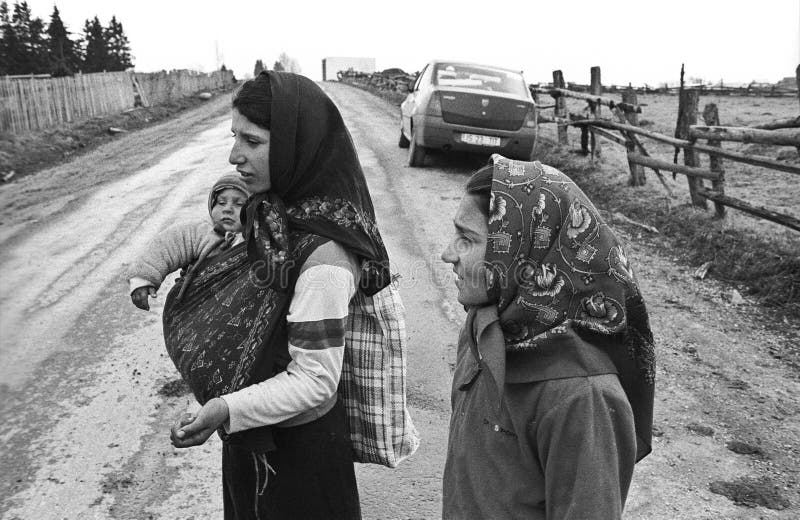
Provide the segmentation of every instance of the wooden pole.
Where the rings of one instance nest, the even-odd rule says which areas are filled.
[[[784,128],[800,128],[800,116],[790,118],[785,118],[774,120],[770,122],[756,125],[754,125],[750,128],[772,130]]]
[[[589,146],[589,125],[584,125],[579,127],[581,133],[580,138],[581,153],[584,155],[589,155],[590,151]]]
[[[664,160],[646,156],[638,153],[633,153],[628,156],[629,161],[645,166],[656,169],[661,169],[685,175],[689,178],[716,180],[717,174],[713,172],[709,169],[672,163]]]
[[[800,146],[800,128],[786,128],[770,130],[757,129],[746,127],[730,127],[715,125],[708,125],[706,126],[692,126],[689,130],[689,135],[691,139],[703,139],[721,141],[733,141],[737,142],[767,144],[782,146]]]
[[[680,109],[678,131],[679,137],[686,140],[689,136],[689,127],[697,124],[697,117],[699,98],[699,92],[695,89],[684,89],[681,93]],[[703,188],[702,180],[694,177],[687,178],[691,198],[693,204],[700,207],[707,208],[707,202],[705,197],[700,196],[697,192],[698,188]],[[698,167],[700,164],[698,152],[690,148],[684,148],[684,165],[691,167]]]
[[[796,69],[796,82],[798,90],[798,100],[800,103],[800,64],[799,64]]]
[[[562,118],[566,119],[568,116],[567,112],[566,101],[563,96],[555,96],[556,107],[554,111],[555,118]],[[567,125],[559,123],[557,127],[557,136],[559,145],[569,145],[567,129]],[[553,71],[553,85],[557,88],[565,88],[565,83],[562,71],[561,70]]]
[[[630,183],[631,186],[642,186],[646,184],[646,178],[643,166],[628,161],[631,174]],[[638,106],[638,101],[636,92],[630,86],[622,92],[622,96],[623,102],[636,106]],[[636,149],[636,144],[633,138],[633,134],[628,134],[628,138],[625,145],[627,150],[627,154],[635,153]],[[633,126],[638,126],[638,114],[634,112],[625,113],[625,117],[628,123]]]
[[[607,139],[623,146],[627,146],[627,140],[624,138],[616,135],[610,132],[599,127],[594,127],[592,131],[599,136]]]
[[[712,181],[712,189],[723,196],[725,192],[725,172],[723,166],[723,160],[720,156],[710,155],[710,170],[718,175],[717,179]],[[718,126],[720,123],[717,105],[713,103],[710,103],[705,106],[703,113],[703,118],[706,125],[713,126]],[[718,201],[714,201],[717,218],[725,219],[725,206]],[[714,147],[721,147],[721,140],[708,139],[708,145]]]
[[[20,110],[21,118],[20,131],[27,132],[31,130],[31,121],[30,114],[27,108],[28,102],[28,97],[24,88],[24,83],[21,81],[14,81],[20,105]]]
[[[800,220],[794,217],[769,210],[763,207],[755,206],[740,200],[703,188],[699,192],[701,195],[719,203],[759,217],[791,228],[800,232]]]
[[[612,109],[619,108],[625,112],[636,111],[641,112],[641,108],[630,105],[623,102],[619,102],[612,99],[587,93],[580,92],[576,92],[563,88],[551,88],[533,87],[532,90],[536,92],[548,94],[555,98],[560,96],[587,101],[594,101],[601,105],[606,106]]]
[[[0,126],[0,131],[11,131],[13,127],[14,112],[14,108],[12,104],[13,100],[8,89],[8,80],[0,77],[0,98],[8,100],[5,104],[5,107],[0,107]]]
[[[40,109],[35,90],[35,86],[33,83],[33,79],[32,79],[22,81],[26,85],[28,93],[28,105],[31,110],[31,123],[28,130],[36,130],[40,128],[40,114],[39,116]]]
[[[602,95],[601,70],[599,66],[595,66],[590,68],[590,91],[593,96],[597,96],[598,98]],[[591,142],[591,151],[592,157],[599,158],[601,154],[601,146],[592,130],[590,128]],[[593,120],[601,117],[601,105],[596,101],[594,102],[590,102],[590,108]]]

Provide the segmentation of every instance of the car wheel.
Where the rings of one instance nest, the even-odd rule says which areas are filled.
[[[398,146],[403,149],[409,148],[410,142],[404,135],[402,130],[402,126],[401,126],[399,139]]]
[[[424,146],[418,144],[416,133],[412,129],[412,136],[409,144],[408,161],[408,165],[412,167],[419,167],[423,166],[426,154],[426,150]]]

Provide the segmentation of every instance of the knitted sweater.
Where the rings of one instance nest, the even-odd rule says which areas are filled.
[[[139,287],[152,286],[158,289],[167,275],[179,269],[185,268],[202,257],[213,256],[225,237],[216,232],[209,221],[198,221],[190,223],[174,225],[166,229],[151,240],[144,251],[129,266],[126,278],[129,280],[131,292]]]

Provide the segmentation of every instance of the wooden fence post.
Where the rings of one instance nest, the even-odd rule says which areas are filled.
[[[581,133],[580,140],[581,152],[583,155],[587,155],[590,153],[589,148],[589,132],[588,125],[581,125],[579,126]]]
[[[796,69],[796,81],[798,89],[798,101],[800,101],[800,65],[798,65]]]
[[[724,195],[725,187],[725,174],[723,166],[723,160],[721,157],[709,154],[710,162],[710,170],[719,176],[718,180],[712,180],[712,189],[717,192]],[[703,116],[704,121],[707,126],[719,126],[720,122],[717,105],[713,103],[709,103],[704,107]],[[715,201],[715,208],[717,217],[721,219],[725,219],[725,206]],[[709,146],[721,147],[721,140],[707,140]]]
[[[680,93],[679,106],[679,119],[680,125],[678,130],[679,138],[689,140],[689,127],[697,124],[697,117],[699,98],[699,91],[695,89],[685,89]],[[707,200],[697,192],[698,188],[703,188],[703,183],[702,179],[697,177],[687,176],[691,199],[693,204],[700,207],[707,208]],[[698,152],[690,149],[683,148],[685,166],[698,167],[700,164]]]
[[[600,97],[602,95],[601,74],[600,66],[595,66],[590,68],[591,81],[590,85],[592,95]],[[599,157],[601,153],[601,147],[594,132],[590,130],[591,140],[591,151],[592,157]],[[593,119],[598,119],[601,115],[601,106],[597,103],[590,103],[590,106]]]
[[[569,145],[567,129],[567,125],[560,121],[568,119],[568,114],[566,106],[566,98],[560,95],[555,98],[555,105],[554,114],[557,119],[557,125],[558,145]],[[565,83],[561,69],[553,72],[553,84],[554,88],[565,88]]]
[[[638,164],[633,163],[629,161],[629,166],[631,174],[630,183],[631,186],[642,186],[646,184],[646,180],[644,167]],[[622,101],[636,107],[638,106],[638,100],[637,95],[633,88],[630,86],[622,92]],[[638,127],[638,114],[635,112],[626,112],[625,117],[628,123]],[[627,154],[636,153],[636,145],[631,134],[626,141]]]

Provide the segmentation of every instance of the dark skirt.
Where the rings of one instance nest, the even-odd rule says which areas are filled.
[[[361,519],[360,505],[345,411],[339,400],[328,413],[318,419],[299,426],[272,429],[277,450],[268,452],[266,458],[254,454],[244,446],[228,442],[223,443],[222,471],[225,520],[316,520]]]

